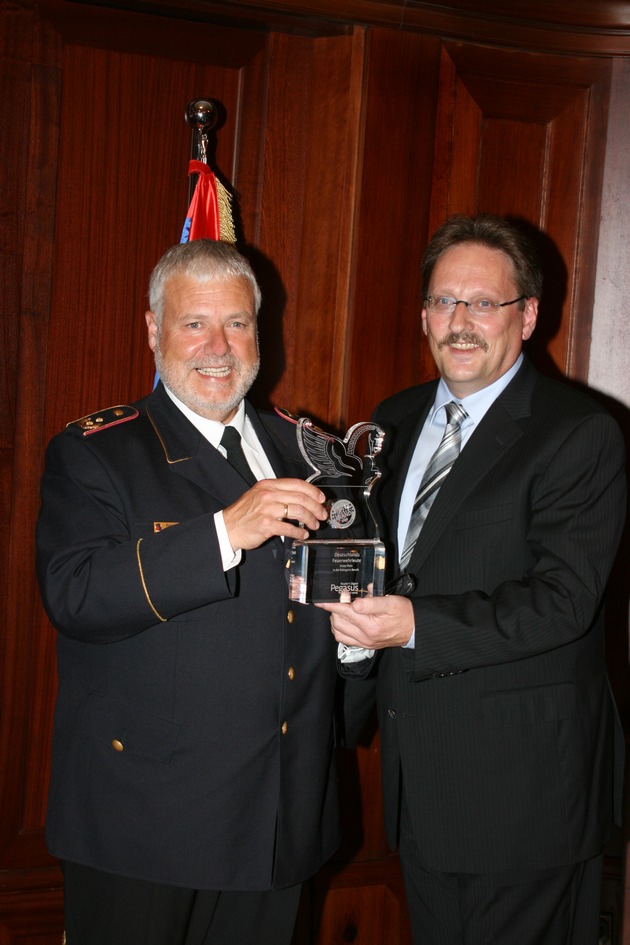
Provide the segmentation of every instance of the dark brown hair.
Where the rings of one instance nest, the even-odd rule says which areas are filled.
[[[434,267],[444,252],[453,246],[466,243],[476,243],[502,252],[509,257],[513,265],[514,277],[518,293],[527,298],[534,297],[539,299],[542,292],[542,268],[538,254],[529,236],[514,224],[502,218],[488,214],[482,214],[473,217],[458,215],[452,217],[436,231],[429,244],[422,260],[423,296],[427,296]]]

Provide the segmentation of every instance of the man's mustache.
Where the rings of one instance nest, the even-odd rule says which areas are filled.
[[[440,341],[437,344],[438,349],[458,343],[464,343],[473,344],[487,351],[489,347],[487,341],[473,332],[464,331],[459,333],[451,332]]]

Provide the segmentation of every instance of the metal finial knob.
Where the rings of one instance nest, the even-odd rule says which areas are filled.
[[[209,100],[194,100],[187,105],[185,113],[185,119],[188,124],[199,131],[203,131],[210,128],[214,127],[218,119],[218,111],[214,103]]]

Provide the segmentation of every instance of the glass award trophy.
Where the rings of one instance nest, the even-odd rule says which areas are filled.
[[[381,473],[374,461],[382,448],[385,432],[374,422],[361,422],[352,426],[342,439],[319,428],[308,418],[300,418],[276,407],[277,413],[295,424],[298,446],[305,460],[314,471],[307,481],[316,484],[327,496],[328,521],[319,529],[332,537],[293,541],[289,573],[289,596],[291,600],[308,603],[339,601],[348,602],[360,596],[382,596],[385,576],[385,546],[378,536],[378,526],[370,506],[370,494]],[[378,537],[368,539],[370,532]]]

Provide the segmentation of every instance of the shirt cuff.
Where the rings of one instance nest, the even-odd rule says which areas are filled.
[[[338,658],[340,662],[345,664],[358,662],[367,659],[371,659],[374,655],[375,650],[354,646],[349,646],[339,642],[338,647]]]
[[[219,511],[214,514],[214,519],[222,562],[223,570],[227,571],[235,567],[240,563],[242,556],[242,551],[239,549],[235,551],[232,547],[229,539],[223,516],[223,511]]]
[[[415,649],[415,625],[409,640],[402,648],[407,649]]]

